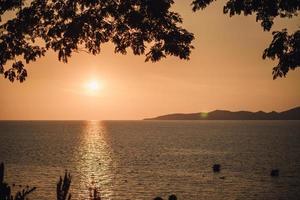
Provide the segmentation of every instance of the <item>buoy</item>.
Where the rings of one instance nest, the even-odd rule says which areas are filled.
[[[270,175],[273,177],[278,177],[279,175],[279,170],[277,169],[272,169]]]
[[[216,172],[220,172],[221,169],[221,165],[219,164],[214,164],[213,167],[213,171]]]

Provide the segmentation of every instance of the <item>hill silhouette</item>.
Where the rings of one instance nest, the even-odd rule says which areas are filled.
[[[276,111],[269,112],[257,111],[259,112],[239,111],[235,112],[224,110],[216,110],[208,113],[202,112],[185,114],[181,113],[177,113],[165,115],[160,116],[152,118],[147,118],[143,120],[300,120],[300,107],[296,107],[296,108],[281,112],[274,112]]]

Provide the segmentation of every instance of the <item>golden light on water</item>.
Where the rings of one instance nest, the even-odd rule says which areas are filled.
[[[100,121],[93,120],[91,121],[86,121],[84,131],[83,137],[83,141],[84,141],[80,147],[81,161],[79,165],[79,170],[85,174],[81,178],[80,188],[83,192],[82,191],[81,197],[87,196],[89,192],[88,189],[92,187],[101,188],[101,196],[108,198],[114,193],[109,187],[112,183],[112,178],[113,176],[111,172],[113,165],[110,148],[106,141],[105,130]]]

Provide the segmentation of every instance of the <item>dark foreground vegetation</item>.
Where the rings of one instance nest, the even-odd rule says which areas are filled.
[[[14,195],[11,188],[15,186],[13,185],[12,187],[7,184],[4,180],[4,165],[2,162],[0,165],[0,200],[28,200],[28,196],[38,188],[34,187],[25,186],[21,191],[17,191]],[[71,175],[66,170],[64,177],[60,177],[58,183],[57,181],[56,194],[56,200],[71,200],[72,196],[70,192],[71,180]],[[87,196],[87,200],[101,200],[100,192],[99,192],[98,188],[94,187],[90,188],[89,189],[90,193],[88,198]],[[170,195],[167,200],[177,200],[177,197],[174,195]],[[157,197],[153,199],[156,200],[164,200],[160,197]]]
[[[36,187],[32,187],[27,186],[23,189],[20,191],[15,192],[15,194],[11,194],[13,193],[11,187],[5,182],[4,181],[4,164],[0,162],[0,200],[28,200],[29,198],[28,199],[29,194],[30,194],[36,190]],[[64,177],[60,177],[58,183],[57,181],[56,194],[56,200],[71,200],[72,198],[70,191],[71,181],[71,175],[66,170]],[[98,188],[96,187],[90,187],[89,190],[89,197],[86,197],[86,200],[101,200],[101,196]],[[219,173],[221,170],[221,165],[219,164],[214,164],[212,167],[212,171],[215,173]],[[279,177],[279,174],[280,170],[278,169],[272,169],[270,175],[272,177]],[[168,197],[168,200],[177,200],[177,196],[173,194]],[[152,200],[162,200],[164,199],[160,197],[156,197]],[[221,176],[220,179],[225,179],[225,176]],[[13,183],[13,187],[15,186]]]
[[[12,187],[8,185],[4,180],[4,165],[2,162],[0,165],[0,200],[27,200],[29,195],[37,189],[36,187],[30,187],[28,186],[24,187],[21,191],[17,191],[14,195],[12,192],[12,188],[14,185]],[[71,175],[66,170],[64,177],[60,177],[58,183],[57,181],[56,194],[56,199],[59,200],[71,200],[71,193],[69,192],[71,184]],[[100,194],[97,188],[95,186],[94,188],[90,188],[89,200],[101,200]]]

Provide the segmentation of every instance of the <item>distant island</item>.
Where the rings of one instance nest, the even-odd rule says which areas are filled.
[[[147,118],[143,120],[300,120],[300,107],[296,107],[296,108],[281,112],[277,112],[273,111],[268,113],[263,111],[255,112],[243,111],[233,112],[225,110],[217,110],[210,112],[202,112],[185,114],[183,113],[177,113],[165,115],[160,116],[152,118]]]

